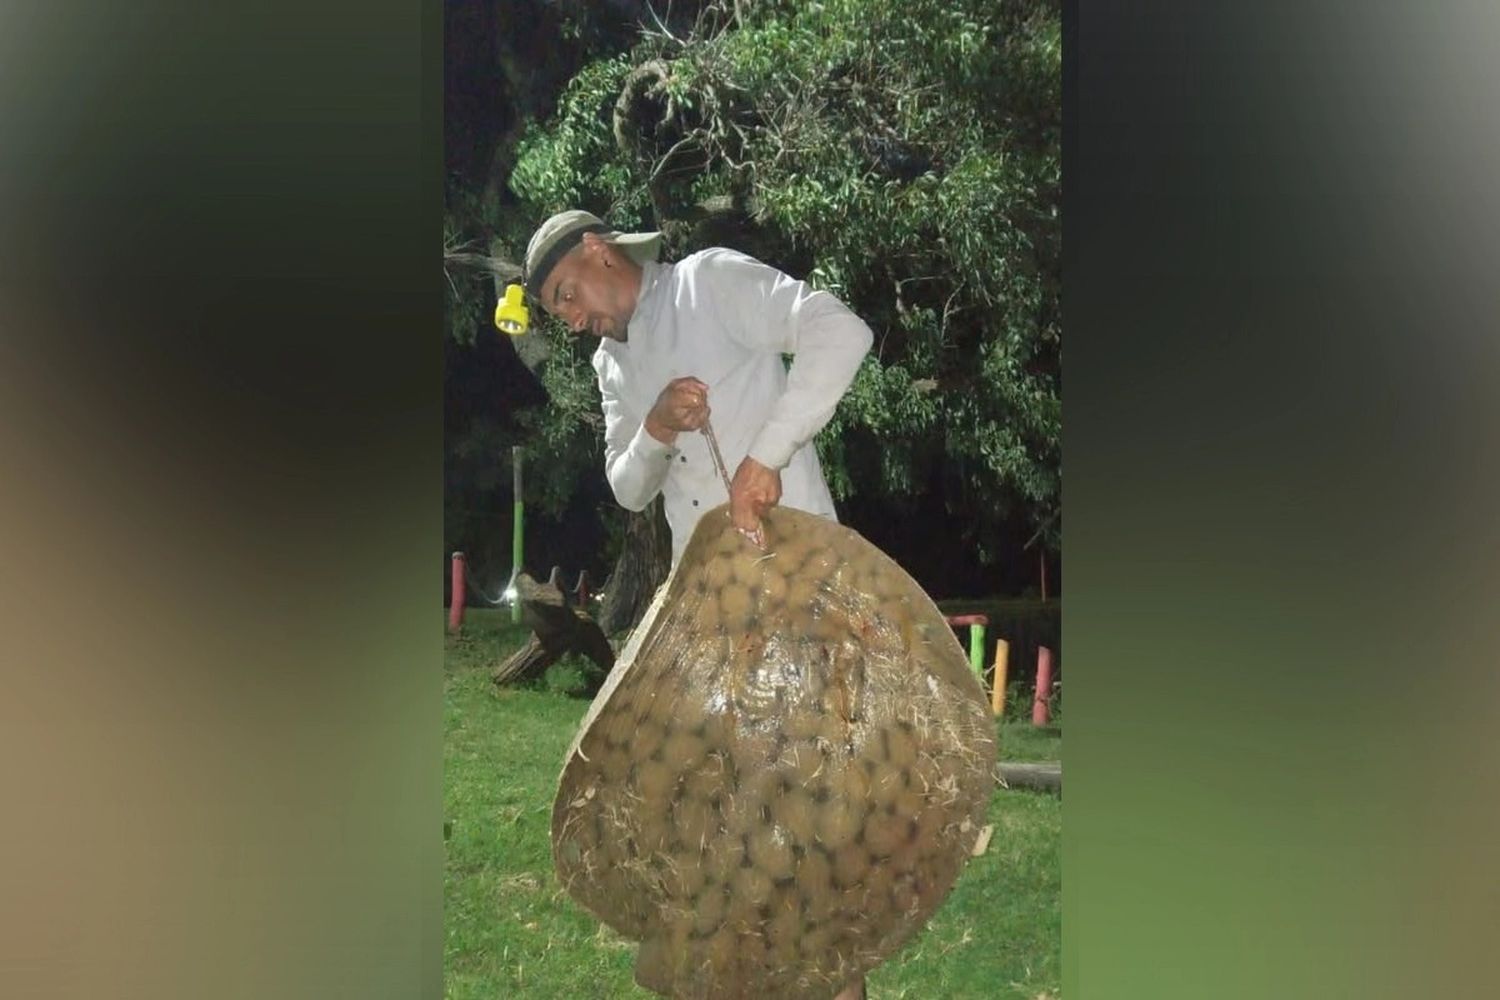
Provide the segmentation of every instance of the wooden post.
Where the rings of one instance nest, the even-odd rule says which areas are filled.
[[[450,632],[457,632],[461,630],[466,600],[465,589],[465,557],[462,551],[454,551],[451,558],[451,585],[450,610],[448,626]]]
[[[575,590],[576,600],[576,605],[582,608],[586,608],[590,595],[589,583],[587,569],[580,570]]]
[[[1039,726],[1048,724],[1050,715],[1048,702],[1052,685],[1052,651],[1048,648],[1042,645],[1038,650],[1038,665],[1032,717],[1033,724]]]
[[[982,614],[946,616],[945,621],[952,627],[968,626],[970,630],[970,659],[971,667],[980,679],[982,688],[983,655],[985,639],[985,628],[988,623],[987,616]]]
[[[986,622],[979,622],[970,626],[970,662],[976,676],[982,683],[983,663],[986,641]]]
[[[511,587],[514,587],[523,567],[523,495],[522,448],[518,445],[512,447],[513,463],[513,572],[511,578]],[[511,619],[513,623],[519,623],[521,619],[521,602],[518,594],[511,594]]]
[[[1002,638],[996,638],[996,654],[992,687],[992,711],[997,718],[1003,716],[1005,700],[1008,669],[1008,657],[1009,645],[1007,641]]]

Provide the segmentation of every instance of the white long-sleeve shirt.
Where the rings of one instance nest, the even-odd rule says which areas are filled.
[[[782,504],[838,520],[812,439],[829,420],[873,341],[869,327],[837,299],[737,251],[717,248],[700,251],[675,264],[644,263],[638,304],[629,322],[627,343],[604,339],[593,357],[605,414],[606,474],[617,501],[629,510],[643,510],[660,491],[673,540],[673,566],[679,559],[701,514],[729,499],[702,433],[680,432],[673,445],[665,445],[646,432],[643,421],[665,386],[674,378],[692,375],[709,385],[710,420],[731,478],[745,455],[782,473]],[[793,355],[789,371],[781,355]]]

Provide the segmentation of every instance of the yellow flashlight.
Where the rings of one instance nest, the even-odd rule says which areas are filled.
[[[524,288],[517,284],[510,284],[506,288],[503,298],[497,305],[494,318],[495,324],[499,330],[513,336],[525,334],[529,328],[529,311],[524,301]]]

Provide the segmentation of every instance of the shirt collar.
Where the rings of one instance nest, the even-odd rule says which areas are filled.
[[[655,323],[665,292],[665,278],[671,266],[648,260],[642,263],[641,283],[636,306],[627,326],[629,344],[634,344],[642,337],[649,337],[650,329]]]

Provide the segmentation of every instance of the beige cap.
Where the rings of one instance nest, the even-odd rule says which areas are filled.
[[[661,236],[660,232],[624,234],[612,229],[596,216],[583,210],[569,210],[552,215],[532,235],[525,254],[523,269],[526,291],[534,297],[538,297],[542,285],[559,260],[580,243],[585,233],[597,233],[607,242],[618,245],[630,258],[638,263],[657,259],[660,251]]]

